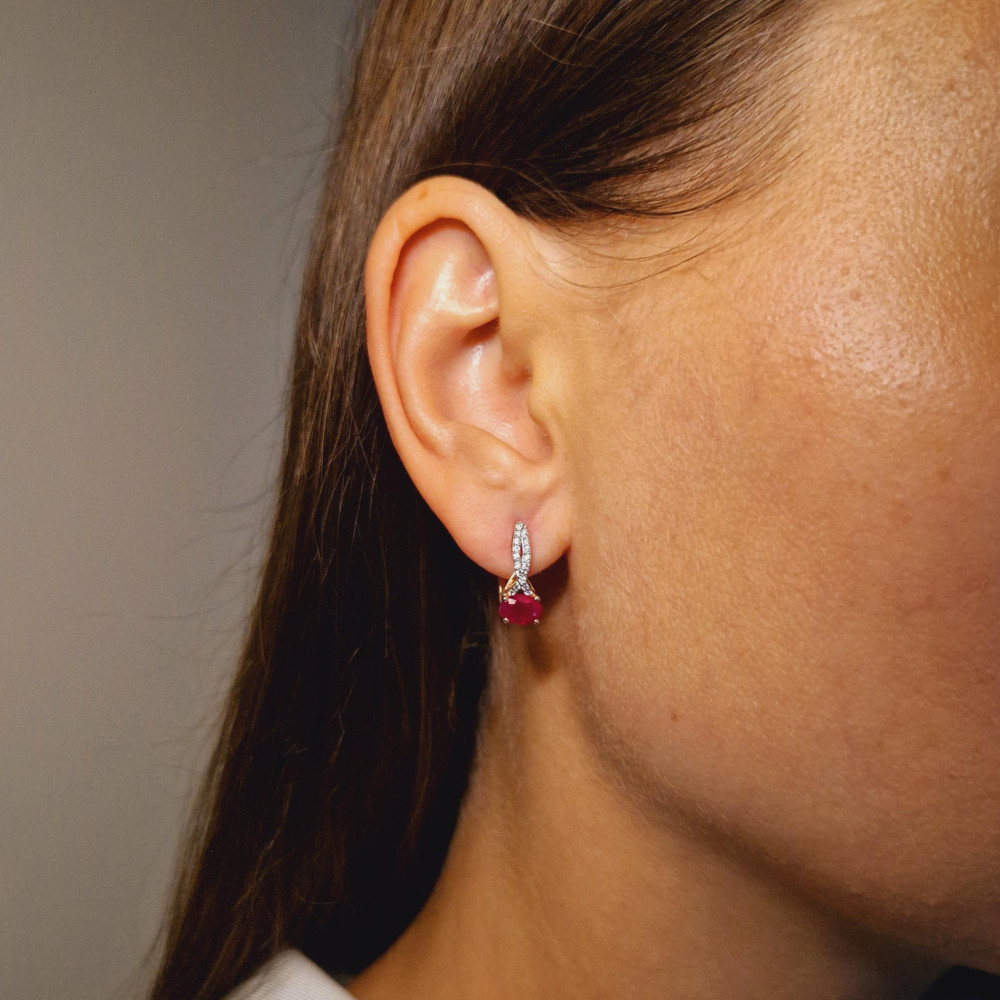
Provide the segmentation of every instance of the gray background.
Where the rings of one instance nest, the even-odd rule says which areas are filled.
[[[173,866],[180,821],[200,769],[246,616],[277,466],[283,396],[306,228],[315,205],[333,101],[352,16],[353,0],[259,0],[253,3],[176,0],[8,0],[0,5],[0,784],[0,997],[36,1000],[135,996],[143,984],[140,964],[157,931]]]

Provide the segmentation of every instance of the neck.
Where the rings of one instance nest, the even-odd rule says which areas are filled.
[[[444,867],[428,902],[402,936],[348,987],[359,1000],[460,1000],[511,997],[552,1000],[627,997],[633,1000],[708,997],[718,1000],[912,1000],[942,971],[871,939],[782,885],[755,866],[679,821],[655,822],[603,768],[581,723],[563,670],[514,666],[519,658],[502,649],[496,675],[505,678],[484,713],[477,759]]]

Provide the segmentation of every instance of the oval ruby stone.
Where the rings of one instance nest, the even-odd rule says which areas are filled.
[[[521,593],[515,593],[500,601],[499,610],[500,616],[505,623],[519,625],[525,625],[539,622],[542,612],[542,602],[528,595]]]

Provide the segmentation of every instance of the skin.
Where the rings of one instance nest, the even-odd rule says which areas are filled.
[[[435,177],[408,191],[388,212],[373,239],[366,268],[369,353],[392,438],[416,485],[468,555],[505,581],[513,521],[527,521],[533,546],[532,580],[547,606],[538,628],[500,627],[475,769],[444,870],[426,906],[397,942],[349,985],[359,1000],[432,997],[914,998],[950,963],[1000,972],[1000,165],[1000,6],[992,0],[827,3],[804,41],[809,57],[794,84],[801,100],[796,157],[766,191],[693,220],[592,233],[577,240],[516,217],[486,191],[460,178]],[[683,246],[670,268],[637,258]]]

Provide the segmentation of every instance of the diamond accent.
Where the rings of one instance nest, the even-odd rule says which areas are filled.
[[[531,589],[527,579],[528,572],[530,571],[531,555],[530,543],[525,522],[519,521],[515,525],[512,543],[512,553],[514,572],[516,578],[517,590],[523,593],[530,593]]]
[[[505,623],[521,625],[528,624],[538,624],[543,609],[540,597],[534,590],[528,578],[531,562],[531,551],[527,527],[524,522],[518,521],[515,525],[512,542],[512,554],[514,571],[506,584],[499,587],[500,617]]]

